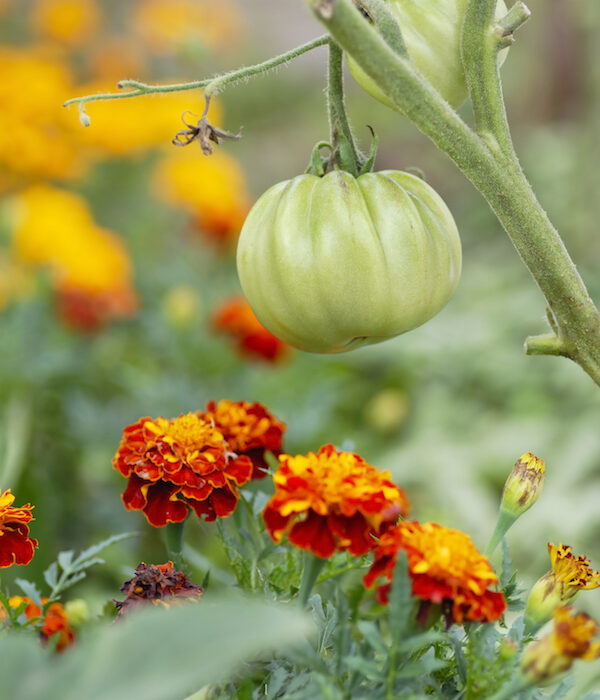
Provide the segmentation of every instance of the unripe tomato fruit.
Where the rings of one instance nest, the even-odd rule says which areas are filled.
[[[389,8],[399,24],[407,51],[415,66],[452,107],[457,108],[463,104],[467,97],[468,93],[461,56],[461,35],[463,23],[469,0],[386,0]],[[348,54],[347,61],[351,74],[363,89],[376,99],[390,107],[396,109],[395,105]],[[508,12],[503,0],[499,0],[495,16],[500,19]],[[499,57],[500,64],[504,61],[507,50],[503,50]]]
[[[262,195],[251,210],[241,231],[237,252],[238,275],[244,292],[254,312],[263,325],[283,341],[304,351],[324,353],[341,352],[394,337],[419,326],[439,312],[452,296],[458,282],[461,266],[460,240],[452,215],[438,194],[424,181],[408,173],[391,170],[365,174],[356,178],[347,172],[333,171],[321,177],[305,174],[273,186]]]

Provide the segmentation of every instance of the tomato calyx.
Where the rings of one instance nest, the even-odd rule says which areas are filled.
[[[326,141],[320,141],[316,143],[312,150],[309,162],[304,174],[310,174],[322,177],[333,170],[340,170],[348,172],[356,177],[373,171],[378,145],[378,137],[371,126],[367,125],[372,137],[369,155],[359,152],[359,162],[355,163],[354,159],[345,157],[343,146],[343,138],[339,129],[334,129],[334,140],[333,144]],[[329,153],[326,157],[322,153],[322,149],[328,149]]]

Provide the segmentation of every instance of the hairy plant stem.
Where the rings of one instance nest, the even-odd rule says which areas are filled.
[[[119,93],[104,93],[72,98],[66,101],[63,106],[79,104],[81,109],[84,104],[89,102],[137,97],[147,95],[185,91],[197,89],[204,89],[207,97],[214,96],[225,89],[228,85],[244,81],[254,76],[271,70],[313,49],[329,43],[330,39],[328,35],[324,35],[282,54],[255,65],[234,70],[219,76],[190,82],[161,85],[153,85],[134,80],[123,80],[118,83],[118,88],[131,88],[131,92]]]
[[[410,59],[393,50],[374,27],[369,24],[351,0],[304,0],[308,6],[329,31],[334,41],[353,58],[406,116],[441,150],[448,155],[487,200],[546,298],[557,328],[556,339],[549,354],[562,354],[576,361],[600,386],[600,314],[591,299],[560,237],[537,200],[519,164],[513,148],[505,112],[497,66],[497,51],[503,30],[498,33],[492,22],[497,0],[471,0],[463,34],[463,56],[476,114],[477,132],[468,126],[416,69]],[[538,354],[543,346],[534,339],[529,342]]]

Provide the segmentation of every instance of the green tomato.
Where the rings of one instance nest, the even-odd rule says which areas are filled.
[[[283,341],[305,351],[323,353],[341,352],[388,339],[418,327],[439,312],[450,299],[458,283],[461,266],[460,238],[452,215],[439,195],[423,180],[408,173],[391,170],[365,174],[356,178],[347,172],[333,171],[321,177],[305,174],[273,186],[261,196],[251,210],[241,231],[237,252],[237,269],[242,288],[254,312],[263,325]]]
[[[461,36],[462,26],[469,0],[388,0],[389,7],[399,24],[408,53],[417,68],[432,85],[452,107],[457,108],[462,105],[467,98],[468,92],[461,57]],[[347,61],[351,74],[363,89],[376,99],[390,107],[396,109],[395,105],[351,57],[347,54]],[[495,16],[500,19],[508,12],[503,0],[499,0]],[[506,50],[502,50],[499,59],[501,65],[506,55]]]

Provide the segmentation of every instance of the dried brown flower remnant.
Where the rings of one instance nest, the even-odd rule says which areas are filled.
[[[124,583],[120,590],[127,595],[124,601],[114,601],[118,612],[118,616],[122,616],[138,606],[147,604],[168,606],[182,602],[178,599],[198,600],[203,593],[203,588],[190,582],[186,575],[181,571],[174,569],[173,562],[170,561],[162,565],[148,565],[143,562],[136,567],[134,577]]]

